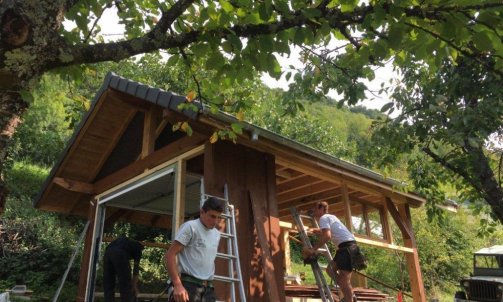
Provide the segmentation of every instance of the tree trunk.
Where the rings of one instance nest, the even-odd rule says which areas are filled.
[[[490,206],[493,214],[503,225],[503,190],[501,186],[497,181],[494,173],[489,164],[489,160],[484,152],[481,148],[476,148],[472,147],[467,144],[466,148],[470,154],[471,164],[473,171],[474,182],[476,188],[478,187],[483,197]]]
[[[0,91],[0,130],[1,128],[0,137],[0,214],[3,212],[5,205],[7,194],[4,178],[4,166],[7,155],[7,151],[8,145],[15,131],[21,120],[21,115],[26,109],[28,104],[24,101],[19,93],[11,91]]]

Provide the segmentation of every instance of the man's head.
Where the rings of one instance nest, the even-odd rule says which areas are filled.
[[[328,202],[324,201],[318,201],[320,202],[316,202],[313,209],[313,216],[317,218],[318,218],[327,213],[328,213]]]
[[[224,201],[218,199],[213,197],[208,197],[210,198],[206,199],[200,211],[200,219],[203,224],[208,228],[213,228],[217,225],[220,220],[220,216],[224,210],[224,205],[225,207]]]

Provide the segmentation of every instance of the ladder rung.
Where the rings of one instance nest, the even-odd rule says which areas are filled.
[[[227,218],[226,219],[232,218],[232,215],[227,214],[223,213],[219,215],[223,218]]]
[[[216,281],[231,282],[240,282],[240,279],[230,277],[214,275],[213,279]]]
[[[221,237],[228,238],[235,238],[235,235],[227,233],[222,233],[224,232],[220,233]]]
[[[299,214],[299,217],[308,219],[312,219],[312,217],[311,216]]]
[[[236,256],[222,253],[217,253],[217,255],[216,256],[220,258],[229,259],[237,259],[237,257]]]

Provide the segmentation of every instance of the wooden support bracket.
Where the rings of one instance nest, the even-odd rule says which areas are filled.
[[[386,202],[387,208],[397,225],[401,231],[404,238],[405,239],[409,239],[414,238],[411,233],[411,231],[406,223],[402,218],[397,209],[392,201],[389,197],[386,197]]]

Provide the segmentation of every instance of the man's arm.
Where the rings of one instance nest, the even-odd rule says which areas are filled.
[[[307,257],[311,255],[316,254],[316,251],[322,246],[328,242],[331,238],[331,233],[330,229],[326,228],[327,229],[321,229],[321,232],[317,242],[313,247],[312,249],[306,249],[303,251],[304,257]]]
[[[165,264],[167,268],[170,278],[174,287],[174,291],[173,294],[176,302],[182,302],[189,301],[188,291],[184,288],[180,278],[176,263],[176,258],[177,254],[181,252],[185,247],[179,242],[175,240],[172,243],[165,256]]]

